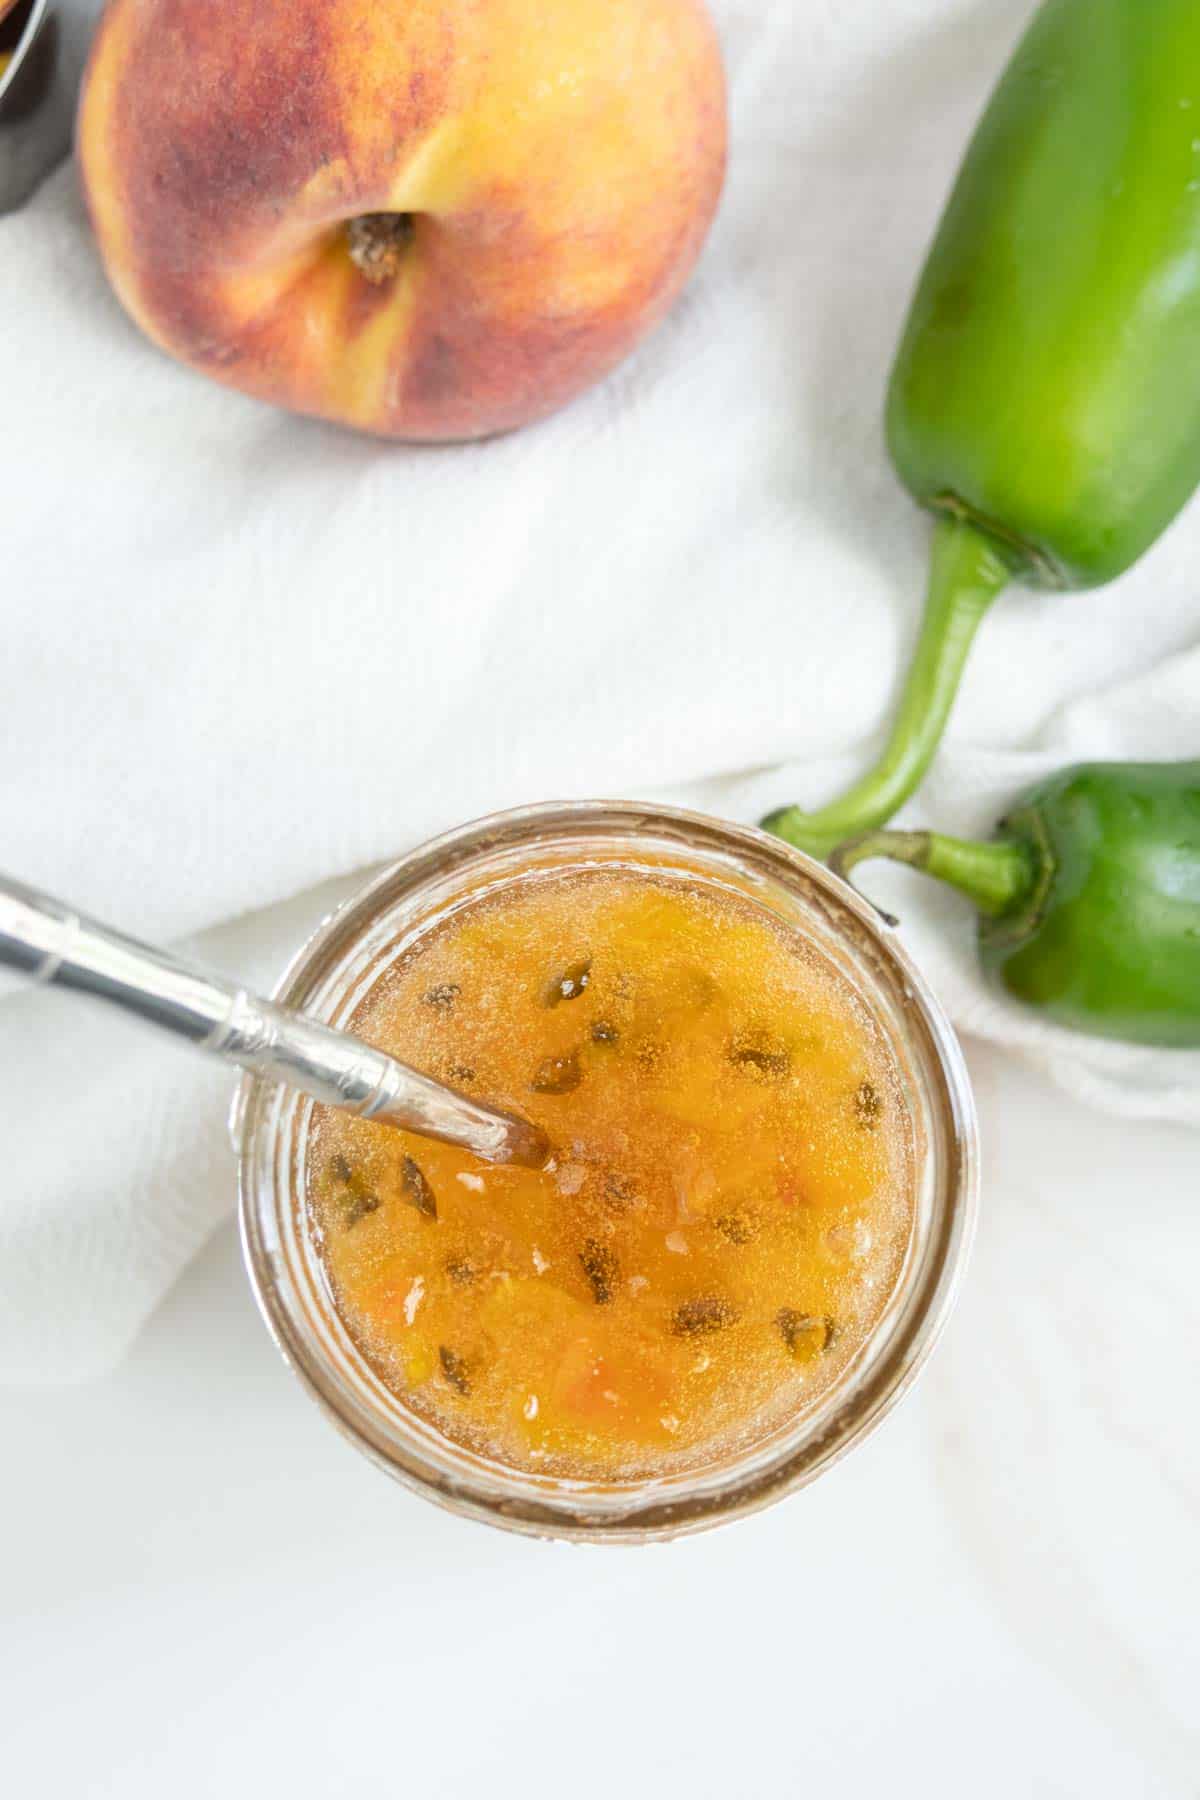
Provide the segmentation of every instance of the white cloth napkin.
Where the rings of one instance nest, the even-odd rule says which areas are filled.
[[[191,944],[214,963],[266,984],[329,902],[422,836],[498,806],[564,795],[664,796],[747,820],[788,799],[817,803],[866,760],[889,708],[918,617],[929,528],[890,473],[880,439],[881,394],[914,277],[972,122],[1028,11],[1011,0],[894,0],[885,8],[799,0],[716,0],[733,89],[733,161],[722,215],[699,272],[671,320],[608,384],[544,426],[486,446],[432,450],[392,448],[267,410],[175,366],[139,338],[109,295],[68,167],[0,228],[0,613],[0,862],[133,933]],[[234,1197],[224,1072],[65,997],[11,992],[0,1001],[0,1375],[15,1380],[83,1379],[108,1367]],[[1192,510],[1135,574],[1088,596],[1007,595],[984,628],[938,771],[911,815],[960,831],[986,830],[1014,790],[1075,758],[1200,756],[1200,507]],[[916,950],[962,1028],[1010,1046],[1109,1111],[1200,1123],[1200,1056],[1145,1052],[1062,1034],[984,989],[973,965],[969,909],[908,875],[869,870],[869,887],[901,910]]]

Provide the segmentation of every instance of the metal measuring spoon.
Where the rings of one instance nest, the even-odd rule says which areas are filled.
[[[482,1104],[406,1066],[358,1038],[280,1006],[180,958],[116,933],[44,894],[0,874],[0,962],[39,983],[56,985],[97,997],[258,1076],[294,1087],[331,1107],[459,1146],[490,1162],[542,1167],[549,1152],[549,1142],[537,1127],[518,1116]]]

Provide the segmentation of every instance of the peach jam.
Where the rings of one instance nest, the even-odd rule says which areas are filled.
[[[395,1395],[449,1438],[507,1467],[584,1480],[630,1480],[701,1467],[768,1436],[825,1393],[862,1349],[898,1284],[914,1214],[914,1135],[893,1050],[858,991],[824,954],[743,894],[664,873],[600,866],[538,875],[466,903],[420,935],[357,1008],[353,1029],[410,1063],[480,1098],[526,1113],[547,1131],[555,1150],[544,1171],[487,1166],[465,1152],[328,1111],[317,1111],[309,1154],[309,1216],[336,1306],[354,1341]]]

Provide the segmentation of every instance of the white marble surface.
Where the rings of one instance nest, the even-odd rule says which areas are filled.
[[[329,1431],[279,1362],[255,1314],[226,1228],[170,1297],[121,1371],[90,1390],[1,1393],[3,1593],[0,1603],[5,1789],[22,1800],[277,1795],[552,1796],[965,1795],[977,1800],[1185,1798],[1199,1794],[1197,1287],[1200,1283],[1200,1137],[1184,1131],[1116,1123],[1082,1110],[992,1051],[972,1051],[987,1145],[983,1230],[960,1310],[920,1386],[880,1434],[808,1493],[747,1524],[673,1547],[612,1551],[533,1545],[446,1517],[386,1482]]]

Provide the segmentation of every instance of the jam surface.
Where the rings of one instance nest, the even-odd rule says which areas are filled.
[[[546,1129],[555,1152],[542,1172],[488,1166],[465,1152],[318,1108],[309,1149],[309,1215],[337,1307],[355,1341],[396,1395],[450,1438],[509,1467],[586,1480],[630,1480],[705,1465],[769,1433],[824,1392],[862,1347],[896,1286],[911,1232],[914,1174],[913,1133],[892,1049],[861,997],[827,958],[742,895],[661,875],[604,868],[528,877],[432,926],[365,999],[352,1022],[360,1035],[468,1093],[524,1113]]]

